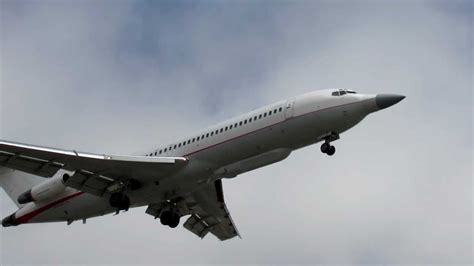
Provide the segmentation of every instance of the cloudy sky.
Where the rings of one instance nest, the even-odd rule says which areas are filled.
[[[226,201],[243,238],[220,242],[211,235],[202,240],[181,227],[173,230],[163,226],[139,208],[115,217],[107,216],[68,226],[64,223],[32,225],[1,229],[0,264],[204,263],[418,263],[467,264],[472,262],[473,203],[472,54],[473,10],[472,1],[291,1],[204,1],[20,1],[2,0],[1,4],[0,75],[0,139],[93,152],[126,154],[167,143],[178,137],[254,108],[309,91],[333,87],[352,88],[362,93],[396,93],[406,95],[406,99],[394,107],[371,115],[336,142],[337,154],[330,158],[319,152],[319,145],[296,151],[284,162],[224,181]],[[15,211],[16,207],[2,190],[0,214],[2,218]]]

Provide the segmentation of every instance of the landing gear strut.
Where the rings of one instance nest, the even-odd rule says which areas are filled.
[[[180,221],[180,217],[178,213],[177,213],[171,209],[172,210],[163,211],[161,215],[160,216],[160,221],[163,225],[167,225],[172,228],[174,228],[178,226]]]
[[[334,155],[336,150],[334,146],[333,146],[329,144],[331,143],[326,140],[321,146],[321,152],[326,154],[330,156]]]

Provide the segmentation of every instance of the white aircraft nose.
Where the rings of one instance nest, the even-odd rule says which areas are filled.
[[[402,95],[392,94],[377,94],[375,98],[375,100],[376,104],[379,109],[384,109],[389,107],[399,102],[405,98],[406,97]]]

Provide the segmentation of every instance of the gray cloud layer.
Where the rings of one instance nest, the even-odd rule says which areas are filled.
[[[393,108],[372,115],[345,135],[336,144],[339,153],[331,158],[322,155],[316,146],[297,151],[286,161],[224,182],[226,201],[244,239],[219,242],[211,236],[202,241],[182,228],[175,230],[163,227],[140,208],[115,217],[110,216],[89,220],[86,226],[58,224],[29,225],[1,230],[1,264],[114,263],[436,263],[452,264],[472,263],[472,3],[460,1],[433,4],[428,2],[298,2],[167,3],[119,1],[23,2],[2,1],[1,6],[1,50],[0,131],[2,139],[96,152],[129,153],[170,141],[178,136],[268,103],[312,90],[334,87],[349,87],[364,93],[398,93],[407,95],[407,99]],[[2,192],[0,215],[7,216],[16,208]]]

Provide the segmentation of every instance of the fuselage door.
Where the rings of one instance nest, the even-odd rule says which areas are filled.
[[[295,100],[293,99],[291,99],[287,101],[285,105],[285,119],[288,119],[293,117],[294,113],[294,104]]]

